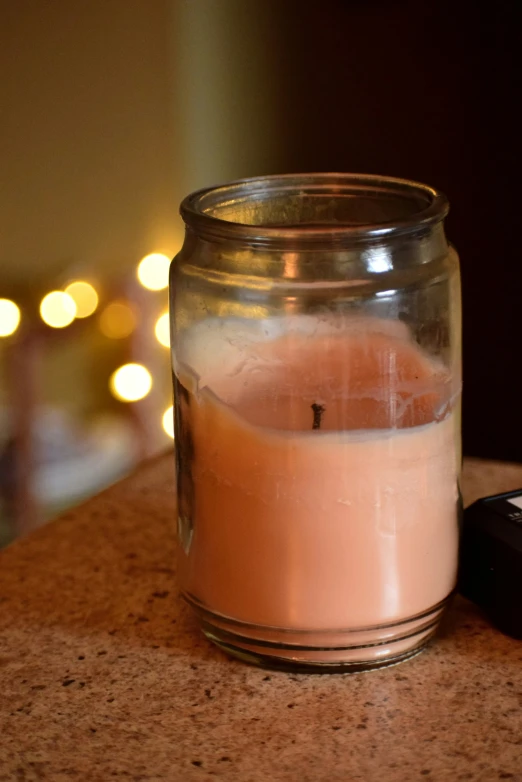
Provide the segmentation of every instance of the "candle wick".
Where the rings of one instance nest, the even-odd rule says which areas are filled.
[[[310,406],[313,411],[313,424],[312,429],[320,429],[321,425],[321,420],[322,416],[325,411],[325,406],[315,403]]]

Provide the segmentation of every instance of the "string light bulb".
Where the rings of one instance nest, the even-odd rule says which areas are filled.
[[[94,287],[89,282],[78,280],[69,284],[65,289],[65,293],[71,296],[76,305],[76,318],[86,318],[93,314],[98,305],[98,296]]]
[[[167,287],[168,283],[170,260],[166,255],[159,253],[153,253],[144,257],[140,262],[137,269],[137,277],[142,286],[149,290],[156,291],[161,290]]]
[[[122,339],[128,337],[135,329],[137,325],[137,318],[133,309],[124,301],[115,300],[106,306],[101,313],[98,320],[99,328],[103,335],[111,339]]]
[[[43,298],[40,305],[40,314],[43,321],[49,326],[53,328],[62,328],[66,327],[72,323],[76,316],[77,310],[75,302],[71,296],[67,293],[62,291],[52,291]]]
[[[149,371],[143,365],[136,363],[129,363],[120,367],[111,375],[109,383],[110,390],[114,397],[121,401],[128,402],[134,402],[143,399],[150,392],[152,385],[152,378]]]
[[[20,323],[21,315],[19,307],[11,299],[0,298],[0,337],[6,337],[12,335],[17,329]]]
[[[173,407],[174,406],[170,406],[164,413],[162,419],[162,425],[164,430],[169,437],[173,439],[174,437]]]
[[[165,311],[158,319],[155,326],[155,335],[159,343],[165,347],[170,347],[170,326],[169,313]]]

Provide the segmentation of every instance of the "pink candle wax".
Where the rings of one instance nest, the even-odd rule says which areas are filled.
[[[291,331],[259,325],[249,334],[208,323],[189,331],[179,355],[177,378],[187,392],[183,404],[185,423],[191,435],[192,531],[183,541],[181,556],[183,588],[190,597],[209,610],[242,622],[301,630],[339,630],[370,627],[419,615],[445,599],[455,585],[457,558],[457,471],[450,383],[443,367],[423,353],[400,322],[359,319],[335,321],[296,318]]]

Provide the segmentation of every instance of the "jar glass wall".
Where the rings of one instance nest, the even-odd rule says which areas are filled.
[[[448,209],[445,197],[427,186],[396,179],[355,175],[319,174],[259,178],[201,191],[186,198],[181,209],[186,225],[186,241],[172,265],[170,287],[178,505],[179,570],[183,594],[196,611],[206,635],[227,650],[252,661],[278,666],[357,670],[389,664],[416,654],[432,636],[457,579],[460,446],[461,340],[458,256],[445,239],[443,221]]]

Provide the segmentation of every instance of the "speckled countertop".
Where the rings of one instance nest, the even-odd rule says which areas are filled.
[[[522,780],[522,644],[501,635],[465,600],[456,599],[440,636],[424,654],[399,666],[368,674],[315,676],[267,672],[228,658],[198,634],[187,608],[178,600],[174,568],[173,457],[165,457],[143,467],[136,475],[0,553],[0,780],[93,780],[181,780],[189,782],[215,777],[232,781],[348,782],[354,780]],[[466,502],[483,495],[522,486],[522,466],[467,461],[463,475]]]

